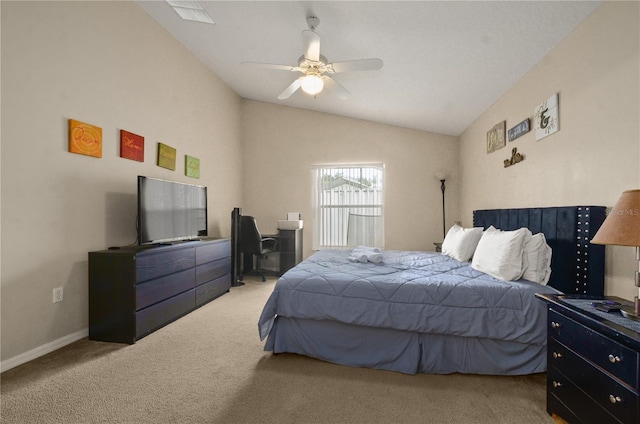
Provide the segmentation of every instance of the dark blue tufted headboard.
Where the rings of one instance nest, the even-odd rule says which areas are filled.
[[[481,226],[486,229],[491,225],[502,230],[513,230],[523,227],[529,228],[534,234],[541,232],[546,236],[547,242],[552,249],[551,276],[548,284],[566,294],[584,294],[599,297],[604,296],[604,246],[591,244],[590,241],[605,219],[606,211],[605,206],[576,206],[572,207],[557,207],[510,209],[477,210],[473,212],[474,226]]]

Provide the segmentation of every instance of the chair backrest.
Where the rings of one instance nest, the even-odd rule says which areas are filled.
[[[238,248],[241,253],[249,253],[259,255],[261,254],[262,246],[262,236],[258,229],[256,219],[252,216],[242,215],[240,221],[239,239]]]

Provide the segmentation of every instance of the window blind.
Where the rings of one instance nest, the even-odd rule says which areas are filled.
[[[351,165],[326,165],[314,167],[314,207],[313,250],[332,249],[346,249],[361,245],[384,248],[384,168],[383,164],[355,164]]]

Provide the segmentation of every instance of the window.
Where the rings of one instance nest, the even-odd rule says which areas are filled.
[[[378,164],[357,165],[335,165],[317,166],[314,170],[314,213],[313,250],[332,249],[346,249],[361,245],[384,248],[383,184],[384,180],[384,164]]]

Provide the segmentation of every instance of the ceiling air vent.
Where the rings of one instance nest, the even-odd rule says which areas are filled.
[[[215,22],[211,16],[200,2],[192,0],[167,0],[167,2],[183,20],[186,20],[200,22],[211,24],[215,24]]]

